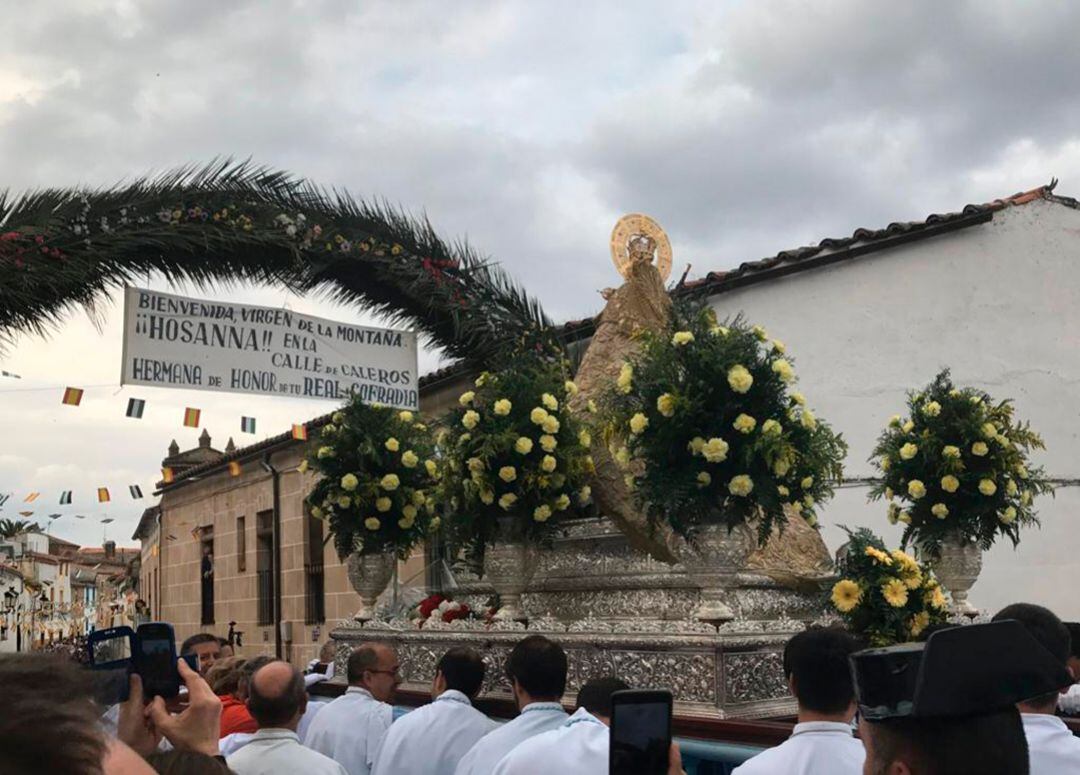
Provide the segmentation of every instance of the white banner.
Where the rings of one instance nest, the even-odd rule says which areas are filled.
[[[354,390],[365,402],[418,410],[417,338],[416,333],[348,324],[296,313],[288,310],[194,299],[130,287],[125,289],[122,384],[326,399],[341,402]]]

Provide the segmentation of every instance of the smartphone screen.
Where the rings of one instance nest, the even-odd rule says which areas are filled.
[[[135,635],[129,627],[120,627],[94,631],[87,637],[88,665],[95,673],[94,683],[96,700],[104,706],[109,706],[127,699],[129,687],[129,677],[133,664],[132,643]]]
[[[132,655],[131,650],[129,633],[118,632],[107,637],[93,641],[89,644],[90,648],[91,664],[98,667],[106,666],[110,663],[130,661]]]
[[[179,690],[179,676],[176,665],[175,642],[172,629],[169,625],[161,623],[150,623],[139,627],[137,633],[137,654],[135,660],[136,669],[141,677],[146,697],[159,696],[167,698],[175,696]]]
[[[610,741],[610,774],[665,775],[668,771],[669,750],[671,743],[671,723],[672,701],[670,693],[659,691],[631,691],[614,693]]]

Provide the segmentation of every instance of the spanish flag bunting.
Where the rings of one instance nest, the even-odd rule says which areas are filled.
[[[62,403],[68,405],[79,406],[81,402],[84,393],[83,389],[69,387],[65,389]]]
[[[241,466],[239,462],[235,461],[230,461],[228,465],[230,476],[235,477],[240,476],[241,472]]]
[[[162,479],[165,484],[169,484],[173,482],[175,478],[174,472],[171,467],[164,467],[161,471],[162,475]]]
[[[294,424],[292,427],[292,438],[296,440],[308,440],[308,435],[306,425],[302,424]]]
[[[184,420],[184,427],[199,427],[201,413],[200,409],[190,407],[185,409]]]
[[[97,490],[98,503],[103,503],[110,502],[111,499],[108,488],[104,487],[99,487]]]
[[[26,497],[23,502],[29,503],[33,502],[40,496],[40,492],[30,492]]]

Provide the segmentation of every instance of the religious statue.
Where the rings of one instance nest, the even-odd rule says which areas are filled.
[[[664,285],[672,266],[672,249],[667,236],[656,221],[644,214],[629,214],[620,219],[611,233],[611,251],[613,262],[625,281],[620,288],[600,291],[607,304],[599,317],[595,333],[583,357],[575,378],[580,391],[571,404],[572,410],[581,411],[589,399],[601,394],[606,386],[614,383],[624,362],[639,352],[642,331],[661,331],[667,324],[671,307],[671,298]],[[766,545],[757,549],[749,559],[747,570],[763,574],[788,587],[812,587],[831,574],[832,564],[828,551],[819,533],[798,515],[790,514],[782,536],[776,530]],[[624,474],[598,433],[593,441],[592,454],[596,467],[593,497],[600,512],[618,525],[632,545],[659,560],[671,563],[676,562],[671,533],[660,530],[651,531],[624,483]]]

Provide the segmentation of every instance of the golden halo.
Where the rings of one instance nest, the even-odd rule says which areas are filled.
[[[662,281],[666,281],[670,275],[672,264],[672,249],[667,235],[657,222],[649,216],[638,213],[632,213],[623,216],[614,226],[611,237],[611,252],[613,262],[617,270],[624,278],[628,278],[630,261],[628,249],[631,238],[641,235],[651,237],[656,242],[656,265]]]

